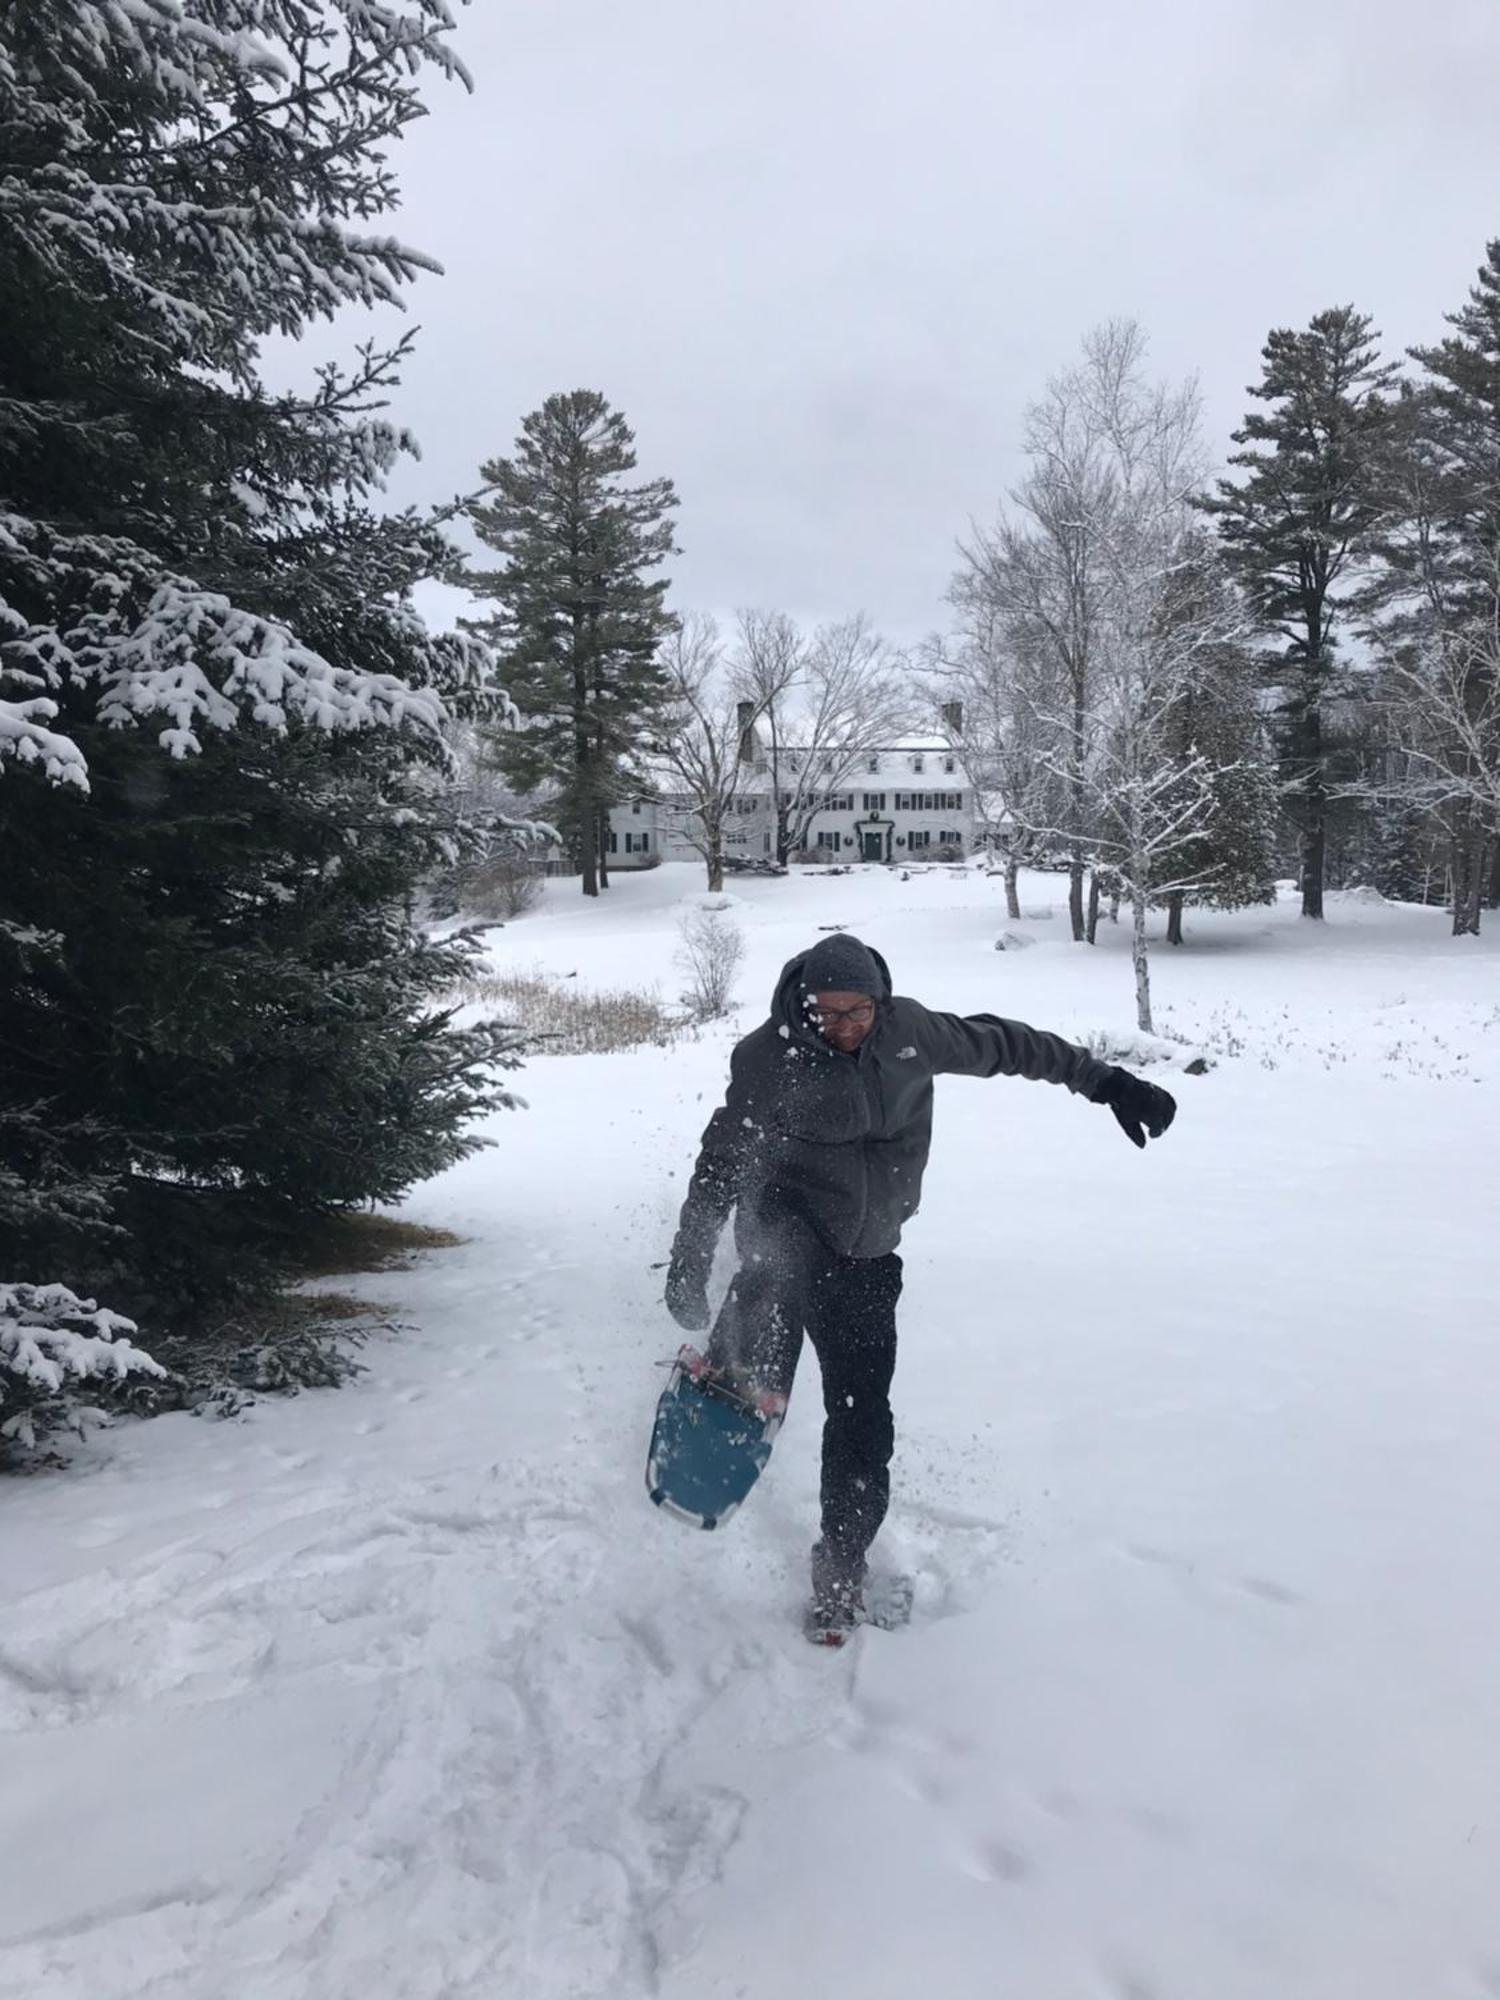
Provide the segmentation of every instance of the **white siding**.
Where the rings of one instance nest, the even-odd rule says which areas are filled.
[[[954,753],[943,746],[920,745],[879,751],[864,759],[839,789],[840,805],[822,807],[813,817],[808,833],[809,852],[816,858],[852,862],[865,859],[866,835],[878,840],[881,858],[895,862],[936,857],[944,846],[955,846],[965,855],[975,848],[974,793]],[[688,817],[685,802],[664,792],[663,800],[613,808],[609,819],[616,841],[610,864],[620,869],[652,865],[657,859],[690,861],[700,858],[687,836]],[[774,823],[767,775],[758,769],[747,776],[747,785],[730,816],[725,841],[726,853],[761,859],[774,852]],[[625,852],[625,835],[649,834],[648,850]]]

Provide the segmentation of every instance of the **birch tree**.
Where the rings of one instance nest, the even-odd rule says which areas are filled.
[[[956,578],[949,597],[961,614],[958,630],[947,639],[930,643],[924,663],[935,698],[936,716],[959,756],[973,793],[976,825],[986,851],[1001,858],[1008,917],[1020,919],[1019,872],[1043,859],[1061,815],[1058,779],[1050,759],[1056,732],[1045,722],[1046,703],[1038,664],[1028,659],[969,571]]]
[[[983,602],[1003,624],[1014,653],[1032,662],[1046,687],[1049,723],[1058,741],[1051,761],[1062,789],[1060,821],[1056,831],[1069,853],[1069,912],[1075,941],[1088,936],[1084,904],[1084,880],[1094,845],[1089,771],[1093,753],[1104,604],[1110,585],[1098,537],[1117,500],[1121,440],[1111,429],[1127,415],[1118,389],[1136,367],[1145,343],[1131,322],[1110,322],[1086,337],[1082,364],[1055,377],[1026,415],[1023,445],[1030,467],[991,528],[976,528],[959,549],[964,565],[959,587],[970,600]]]
[[[1092,939],[1100,874],[1130,906],[1138,1023],[1148,1033],[1152,1026],[1147,920],[1151,905],[1205,890],[1215,871],[1208,843],[1230,770],[1184,721],[1212,663],[1244,627],[1245,617],[1195,516],[1194,497],[1205,473],[1196,388],[1153,384],[1145,374],[1145,338],[1132,323],[1110,323],[1086,337],[1081,365],[1055,380],[1027,426],[1033,468],[995,531],[968,548],[958,598],[996,616],[1014,677],[1006,699],[1029,705],[1035,754],[1056,782],[1063,814],[1054,832],[1070,849],[1070,901],[1075,937]],[[1092,860],[1096,886],[1085,914],[1082,880]]]

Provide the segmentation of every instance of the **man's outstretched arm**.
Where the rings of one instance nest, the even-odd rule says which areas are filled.
[[[1175,1115],[1176,1104],[1171,1094],[1119,1067],[1100,1061],[1079,1045],[1028,1024],[986,1014],[963,1016],[935,1012],[907,1002],[915,1010],[924,1052],[934,1072],[984,1077],[1006,1075],[1063,1085],[1091,1102],[1109,1106],[1125,1134],[1139,1147],[1165,1133]]]

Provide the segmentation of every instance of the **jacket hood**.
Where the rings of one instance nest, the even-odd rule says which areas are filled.
[[[772,1001],[771,1014],[777,1025],[787,1030],[793,1039],[827,1049],[828,1045],[808,1020],[804,1006],[804,969],[820,947],[813,946],[788,961],[779,977]],[[867,953],[877,973],[879,990],[874,994],[878,1008],[883,1009],[891,1000],[893,989],[888,965],[880,953],[848,933],[837,933],[838,937]]]

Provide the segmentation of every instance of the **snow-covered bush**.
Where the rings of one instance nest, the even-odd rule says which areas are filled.
[[[745,937],[726,902],[706,902],[692,905],[679,920],[680,942],[675,961],[688,980],[682,1001],[696,1020],[720,1019],[729,1010],[735,978],[745,954]]]
[[[148,1354],[131,1343],[135,1323],[77,1296],[63,1285],[0,1284],[0,1451],[7,1445],[35,1446],[43,1436],[62,1427],[77,1429],[98,1412],[75,1396],[76,1384],[92,1380],[117,1384],[132,1376],[165,1377],[166,1371]]]

